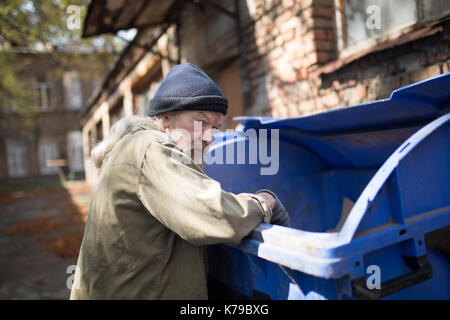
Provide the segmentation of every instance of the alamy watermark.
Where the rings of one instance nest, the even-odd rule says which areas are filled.
[[[379,6],[375,5],[371,5],[367,7],[366,12],[369,16],[366,20],[366,27],[370,30],[372,30],[377,29],[377,30],[381,29],[381,10]]]
[[[66,285],[69,290],[76,289],[80,289],[80,272],[78,267],[76,266],[78,265],[69,265],[66,270],[66,273],[71,275],[67,278]]]
[[[80,30],[81,28],[81,10],[80,6],[76,5],[69,5],[66,10],[66,12],[68,15],[66,22],[68,30]]]
[[[208,165],[217,164],[260,164],[260,175],[274,175],[278,173],[279,169],[279,129],[260,129],[256,130],[252,128],[238,134],[236,140],[227,140],[220,144],[212,145],[213,149],[209,153],[210,147],[204,149],[203,144],[206,137],[211,137],[215,134],[213,129],[202,130],[202,123],[195,120],[193,138],[189,130],[180,128],[173,130],[170,135],[176,141],[183,151],[191,150],[190,154],[191,158],[186,157],[175,149],[172,152],[171,157],[185,164],[189,163],[191,160],[197,164],[204,164]],[[235,137],[235,130],[231,129],[226,129],[226,135]]]
[[[372,274],[367,278],[366,282],[366,285],[369,290],[377,289],[381,289],[381,270],[379,266],[377,265],[370,265],[369,267],[368,265],[366,272],[368,274]]]

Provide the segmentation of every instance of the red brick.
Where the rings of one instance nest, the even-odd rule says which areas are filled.
[[[356,80],[352,79],[350,80],[349,80],[346,82],[344,82],[344,87],[351,87],[356,85]]]
[[[295,0],[283,0],[282,3],[283,6],[287,8],[289,8],[293,6],[294,6],[295,2]]]
[[[352,99],[355,103],[359,103],[363,101],[367,94],[367,86],[365,85],[360,84],[355,87]]]
[[[305,52],[305,47],[299,44],[298,41],[292,41],[288,42],[285,42],[282,48],[283,50],[283,54],[289,61],[293,62],[299,59],[302,59],[306,51]]]
[[[296,73],[287,61],[281,61],[277,60],[276,63],[280,79],[284,81],[290,82],[294,82],[297,78],[297,74]]]
[[[314,100],[307,100],[301,102],[298,107],[298,110],[300,110],[301,114],[310,114],[314,112],[315,110],[316,104]]]
[[[301,45],[300,43],[301,50],[305,53],[309,53],[315,51],[316,49],[315,41],[302,41]]]
[[[319,99],[321,98],[316,98],[318,97],[314,98],[314,101],[315,109],[319,111],[322,110],[323,110],[323,104],[321,100]]]
[[[339,98],[336,92],[331,92],[331,93],[325,96],[320,97],[321,102],[324,107],[327,108],[335,108],[339,103]],[[318,104],[317,102],[316,104]]]
[[[420,81],[437,75],[440,74],[440,69],[439,65],[432,65],[428,67],[409,73],[408,75],[412,83]]]
[[[300,4],[300,8],[303,9],[311,8],[313,5],[313,0],[304,0],[300,1],[296,1],[298,5],[299,4]]]
[[[315,72],[319,69],[319,67],[316,63],[315,65],[312,65],[307,68],[308,75],[310,79],[315,78],[313,79],[318,79],[320,76],[320,74]]]
[[[337,91],[339,91],[349,87],[352,87],[356,85],[356,81],[353,79],[346,81],[343,82],[338,80],[334,80],[332,83],[332,87]]]
[[[313,13],[312,13],[314,17],[323,17],[331,19],[333,18],[333,13],[332,8],[329,7],[313,6]]]
[[[297,29],[293,28],[289,30],[283,34],[283,39],[285,42],[293,40],[295,38],[295,34],[296,30]]]
[[[286,21],[293,16],[293,11],[288,9],[286,9],[280,16],[279,15],[275,21],[276,24],[279,25]]]
[[[266,29],[265,33],[270,33],[275,26],[275,24],[273,21],[271,22],[267,25],[265,27],[265,31]]]
[[[330,53],[328,52],[317,52],[317,62],[321,63],[325,63],[331,61],[332,59],[332,57]]]
[[[303,19],[308,19],[312,18],[313,12],[313,8],[311,7],[310,7],[303,9],[300,13],[300,17]]]
[[[299,116],[298,107],[298,106],[299,105],[295,104],[292,103],[288,105],[288,117],[295,117]]]
[[[297,71],[296,75],[297,73],[297,78],[298,80],[307,79],[308,77],[308,71],[306,67],[302,67]]]
[[[343,87],[343,85],[337,80],[333,80],[332,82],[332,86],[336,91],[340,91]]]
[[[366,98],[367,92],[367,87],[364,85],[360,84],[360,85],[342,90],[338,93],[344,103],[348,105],[352,105],[360,103]],[[379,89],[377,93],[382,95]]]
[[[332,29],[330,29],[326,31],[328,41],[329,40],[334,40],[335,37],[334,32]]]
[[[318,58],[316,52],[312,52],[308,54],[304,57],[305,64],[305,68],[306,67],[310,66],[318,62]]]
[[[314,40],[328,40],[328,37],[327,30],[323,29],[315,29],[314,28],[313,33]]]
[[[278,47],[280,48],[276,48],[270,52],[268,56],[269,56],[270,59],[278,59],[283,53],[284,52],[282,48]]]
[[[318,51],[334,51],[334,43],[330,41],[325,41],[321,40],[319,41],[315,41],[315,46]]]

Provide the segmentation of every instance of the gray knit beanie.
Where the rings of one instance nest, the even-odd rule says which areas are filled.
[[[186,110],[202,110],[219,112],[225,115],[227,113],[228,101],[223,95],[216,83],[205,73],[199,68],[189,63],[185,63],[173,67],[159,86],[154,97],[150,100],[149,105],[148,116],[152,116],[169,111]]]

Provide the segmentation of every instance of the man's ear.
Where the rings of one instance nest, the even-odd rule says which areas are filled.
[[[170,119],[169,115],[165,114],[161,116],[162,118],[162,127],[164,132],[169,133],[170,123]]]

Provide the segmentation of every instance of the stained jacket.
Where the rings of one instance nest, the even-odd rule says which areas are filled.
[[[206,175],[203,170],[184,153],[168,135],[158,130],[150,120],[144,120],[116,144],[102,166],[98,182],[93,193],[71,293],[70,299],[207,299],[207,286],[206,245],[221,243],[237,245],[260,223],[270,221],[272,212],[261,197],[248,193],[234,194],[222,190],[220,184]]]

